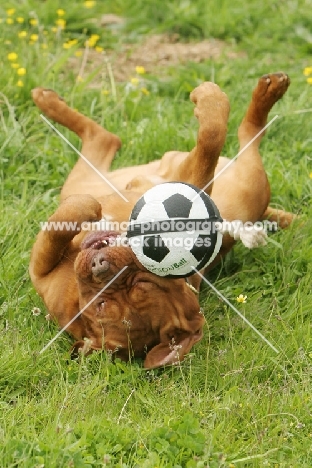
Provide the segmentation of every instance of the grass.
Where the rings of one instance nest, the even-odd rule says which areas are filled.
[[[1,332],[0,393],[1,424],[0,429],[1,467],[143,467],[147,468],[166,467],[311,467],[312,360],[311,315],[312,230],[311,189],[311,128],[312,88],[303,74],[304,67],[312,66],[311,1],[232,2],[192,1],[150,2],[122,0],[89,3],[25,0],[0,6],[0,55],[3,65],[1,72],[0,197],[1,210],[0,239],[0,328]],[[285,231],[276,233],[266,247],[247,252],[240,244],[208,278],[233,304],[240,293],[247,295],[247,304],[237,304],[241,311],[281,352],[276,354],[204,285],[200,294],[207,321],[204,338],[178,368],[145,372],[139,363],[111,363],[104,354],[95,354],[79,363],[67,360],[71,339],[64,335],[44,354],[38,352],[56,333],[58,327],[44,319],[47,311],[31,285],[27,272],[31,247],[40,225],[57,206],[59,189],[75,160],[73,152],[44,125],[30,98],[30,89],[38,85],[56,89],[70,103],[120,136],[125,143],[115,162],[115,167],[155,159],[169,149],[191,149],[197,129],[188,97],[189,91],[203,80],[213,78],[231,98],[231,116],[224,154],[235,156],[237,149],[236,130],[257,79],[263,74],[282,69],[290,75],[292,84],[287,94],[272,110],[281,117],[268,131],[261,148],[272,189],[272,204],[302,214],[302,219]],[[99,34],[98,46],[118,51],[123,43],[137,42],[146,35],[160,32],[178,35],[181,42],[212,38],[223,39],[237,54],[236,58],[222,57],[196,64],[190,63],[167,68],[165,79],[156,73],[143,77],[148,96],[136,89],[129,91],[129,75],[121,84],[95,74],[80,81],[69,60],[92,34]],[[96,20],[104,13],[116,13],[128,19],[119,30],[101,28]],[[65,30],[54,29],[57,18],[66,18]],[[68,49],[62,45],[73,38],[79,42]],[[12,62],[27,71],[19,75]],[[79,145],[74,136],[64,132],[71,142]],[[13,52],[19,56],[10,62],[7,55]],[[65,16],[57,16],[57,8],[65,9]],[[34,307],[40,308],[41,315],[33,315]],[[95,81],[100,85],[96,90],[89,85]]]

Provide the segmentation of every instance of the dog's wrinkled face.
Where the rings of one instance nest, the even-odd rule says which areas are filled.
[[[204,322],[196,296],[189,288],[184,279],[172,279],[160,277],[147,271],[138,261],[129,246],[118,246],[119,233],[111,231],[88,233],[81,245],[81,250],[75,261],[75,270],[78,283],[80,308],[86,307],[82,315],[86,336],[91,340],[90,347],[97,350],[104,349],[116,353],[117,357],[126,360],[133,356],[143,358],[145,368],[153,368],[181,361],[195,343],[202,338],[202,329]],[[124,267],[128,267],[117,278],[113,279]],[[84,341],[76,343],[76,349],[84,345]],[[114,280],[94,299],[94,297],[112,280]]]

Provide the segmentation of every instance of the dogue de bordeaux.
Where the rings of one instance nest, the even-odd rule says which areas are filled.
[[[204,321],[195,290],[199,290],[200,277],[196,274],[186,279],[161,277],[147,271],[137,260],[129,246],[111,242],[121,233],[108,230],[87,232],[79,228],[86,221],[95,222],[104,218],[120,223],[127,221],[134,205],[146,190],[157,184],[170,181],[181,181],[203,188],[223,169],[229,160],[219,156],[225,141],[230,107],[228,98],[214,82],[203,82],[191,92],[190,97],[195,106],[194,112],[199,124],[196,146],[189,152],[169,151],[160,159],[147,164],[118,169],[110,172],[111,163],[121,144],[120,139],[87,117],[70,108],[53,90],[39,88],[33,89],[32,96],[35,104],[47,117],[76,133],[82,140],[81,152],[92,166],[80,157],[62,188],[60,205],[50,218],[50,222],[76,222],[76,230],[51,229],[39,232],[31,254],[30,275],[35,288],[44,301],[50,314],[62,328],[83,308],[83,313],[66,328],[77,341],[73,348],[76,353],[80,350],[87,353],[97,350],[105,350],[126,361],[133,357],[144,359],[144,368],[154,368],[182,361],[193,345],[202,338]],[[293,220],[293,214],[269,208],[270,188],[259,152],[259,145],[264,133],[258,134],[266,124],[269,111],[287,90],[290,80],[286,74],[280,72],[262,76],[252,94],[251,102],[238,130],[238,138],[241,155],[205,189],[217,206],[223,219],[254,222],[269,218],[284,228]],[[211,268],[233,247],[234,239],[226,233],[220,251]],[[128,203],[102,179],[93,167],[108,179],[128,201]],[[100,292],[126,265],[127,267],[101,294]]]

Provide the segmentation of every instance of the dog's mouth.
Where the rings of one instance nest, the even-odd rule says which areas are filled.
[[[114,231],[98,231],[96,232],[92,232],[86,236],[81,245],[81,250],[91,249],[95,250],[99,250],[106,247],[120,245],[121,236],[120,232]]]

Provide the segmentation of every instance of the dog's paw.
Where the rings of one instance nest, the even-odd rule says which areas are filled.
[[[203,98],[209,96],[216,97],[220,96],[225,95],[225,93],[221,91],[220,87],[216,84],[212,82],[203,82],[191,92],[190,97],[191,101],[195,103],[196,104]]]
[[[102,209],[100,203],[94,198],[90,195],[72,195],[65,199],[54,214],[48,221],[67,222],[75,223],[78,229],[83,222],[92,222],[100,220],[102,216]]]
[[[226,119],[228,118],[229,110],[229,101],[227,95],[222,91],[218,85],[212,82],[203,82],[191,92],[190,97],[191,100],[196,106],[194,110],[194,115],[200,120],[207,120],[207,116],[211,116],[222,115]]]
[[[54,91],[50,89],[40,88],[42,87],[38,87],[33,89],[31,93],[33,101],[39,109],[51,119],[56,120],[57,115],[68,106],[63,99]]]
[[[253,99],[257,101],[259,100],[268,102],[267,103],[270,107],[284,95],[288,88],[290,84],[290,80],[288,75],[282,72],[276,72],[278,73],[268,74],[264,75],[259,79],[258,84],[253,93]]]

